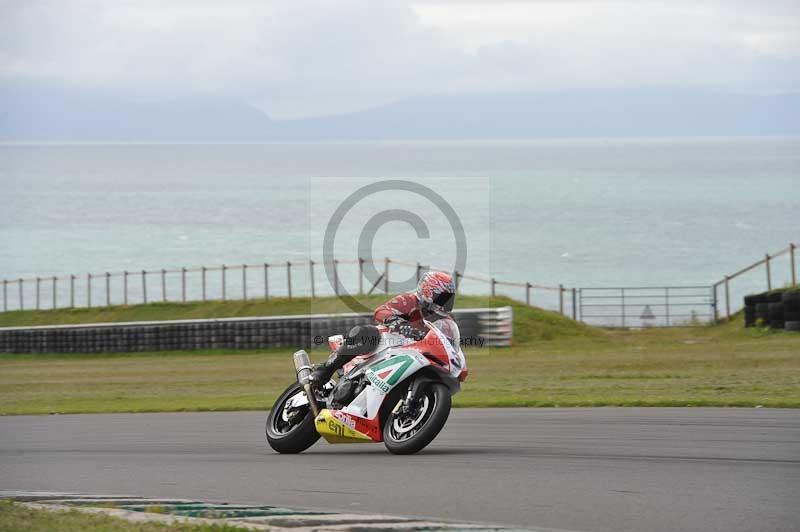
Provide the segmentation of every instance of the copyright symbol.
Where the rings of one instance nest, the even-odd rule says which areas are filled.
[[[462,222],[453,207],[439,194],[430,188],[415,182],[404,180],[388,180],[377,182],[361,187],[345,199],[337,208],[327,224],[323,242],[323,259],[326,275],[332,286],[336,286],[340,299],[354,312],[370,312],[371,309],[354,300],[338,280],[333,264],[336,258],[334,251],[336,235],[342,221],[345,217],[358,203],[372,195],[383,192],[400,191],[412,193],[436,206],[448,221],[454,236],[456,255],[452,271],[464,273],[467,259],[467,247],[465,231]],[[363,227],[358,239],[358,247],[361,257],[364,261],[364,276],[373,285],[377,283],[381,276],[376,269],[372,253],[373,244],[378,229],[389,222],[401,221],[410,225],[415,231],[418,238],[430,238],[430,232],[424,220],[418,215],[408,210],[391,208],[381,211],[370,218]],[[416,285],[416,274],[403,281],[392,281],[388,283],[390,294],[408,291]]]
[[[324,340],[322,336],[317,335],[317,336],[314,337],[314,341],[313,339],[315,345],[320,345],[322,344]]]

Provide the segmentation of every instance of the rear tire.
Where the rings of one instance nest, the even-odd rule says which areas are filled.
[[[303,390],[299,383],[294,383],[287,388],[276,401],[269,413],[266,422],[266,438],[271,448],[279,453],[290,454],[300,453],[313,445],[321,437],[315,428],[313,415],[309,406],[301,407],[301,411],[297,415],[304,416],[300,421],[293,424],[288,423],[283,416],[284,406],[288,399]]]
[[[421,407],[419,416],[409,418],[407,414],[400,413],[396,416],[390,412],[383,427],[383,437],[386,448],[393,454],[413,454],[421,450],[433,441],[444,426],[448,418],[451,407],[451,397],[449,389],[442,383],[432,383],[423,389],[423,394],[420,399],[423,403]]]

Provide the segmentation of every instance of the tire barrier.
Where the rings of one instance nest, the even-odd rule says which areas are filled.
[[[345,333],[352,327],[372,322],[371,314],[348,313],[344,314],[310,315],[140,322],[0,328],[0,353],[86,353],[164,351],[219,348],[242,349],[287,348],[292,349],[317,347],[327,344],[328,336]],[[459,326],[463,346],[511,346],[513,329],[513,311],[511,307],[467,309],[454,311],[453,316]]]
[[[745,305],[744,309],[745,327],[753,327],[756,323],[756,310],[755,305]]]
[[[769,303],[764,302],[762,303],[757,303],[755,306],[755,325],[761,325],[768,324],[769,320]]]
[[[768,303],[768,315],[769,319],[768,321],[770,328],[777,329],[784,329],[784,321],[783,304],[779,302]]]
[[[744,309],[745,327],[764,326],[774,329],[781,329],[794,332],[800,332],[800,289],[793,288],[788,290],[781,290],[749,295],[744,297]]]

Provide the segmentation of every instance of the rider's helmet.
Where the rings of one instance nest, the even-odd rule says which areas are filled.
[[[431,314],[436,314],[443,317],[447,317],[452,310],[455,302],[456,288],[451,275],[447,273],[439,271],[433,271],[424,273],[419,282],[416,293],[421,308]]]

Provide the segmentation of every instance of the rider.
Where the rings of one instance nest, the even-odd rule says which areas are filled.
[[[442,317],[449,317],[455,302],[456,288],[451,275],[440,271],[430,271],[422,276],[415,291],[398,295],[377,308],[373,315],[376,323],[387,326],[391,330],[415,341],[421,340],[425,335],[423,320],[434,321]],[[315,366],[310,379],[320,385],[329,381],[334,372],[356,356],[368,353],[375,349],[380,339],[380,334],[375,326],[356,326],[348,334],[341,346],[322,364]]]
[[[444,317],[448,317],[453,308],[456,289],[451,275],[440,271],[432,271],[424,274],[418,284],[417,289],[413,292],[399,295],[377,308],[374,314],[375,321],[388,327],[392,330],[415,340],[421,340],[425,335],[423,319],[434,320]]]

